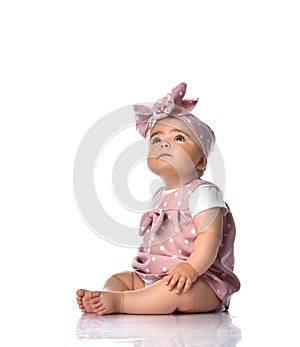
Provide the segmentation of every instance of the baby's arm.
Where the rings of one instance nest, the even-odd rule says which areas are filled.
[[[217,255],[222,238],[222,210],[219,208],[211,208],[211,209],[198,213],[193,219],[197,235],[198,235],[194,242],[192,252],[186,262],[179,264],[170,270],[165,278],[165,283],[171,291],[176,287],[176,293],[180,293],[182,291],[187,292],[190,288],[193,282],[200,276],[208,270],[215,260]]]

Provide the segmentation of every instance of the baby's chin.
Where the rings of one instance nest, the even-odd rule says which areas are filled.
[[[172,164],[171,162],[172,158],[168,156],[163,156],[159,158],[157,158],[151,157],[147,159],[147,164],[149,169],[154,173],[160,176],[169,173],[173,172],[171,173],[177,172],[176,168]]]

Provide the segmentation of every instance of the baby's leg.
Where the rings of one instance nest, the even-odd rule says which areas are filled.
[[[209,312],[218,308],[221,302],[206,282],[200,279],[192,285],[191,289],[186,293],[177,294],[166,287],[163,279],[148,287],[133,291],[107,292],[89,292],[89,304],[92,310],[91,312],[95,312],[99,315],[103,315],[113,313],[142,314],[169,314],[175,312],[196,313]]]
[[[124,292],[122,295],[122,300],[121,309],[122,313],[135,314],[169,314],[175,312],[194,313],[198,313],[214,311],[220,306],[221,302],[220,300],[206,282],[199,278],[192,286],[187,293],[176,294],[175,291],[170,291],[165,284],[163,279],[148,287],[140,290],[129,292]]]
[[[126,271],[127,272],[122,272],[114,275],[109,278],[105,283],[103,289],[103,290],[110,291],[122,291],[135,290],[143,288],[145,285],[141,278],[134,272]]]
[[[122,272],[114,275],[109,278],[105,283],[103,290],[106,291],[122,291],[135,290],[140,289],[144,287],[144,283],[141,279],[136,273],[127,271],[128,272]],[[91,299],[95,299],[94,298],[91,291],[83,289],[80,289],[76,291],[77,297],[77,301],[78,305],[82,312],[86,313],[87,312],[95,312],[91,304]],[[99,293],[101,292],[96,292]]]

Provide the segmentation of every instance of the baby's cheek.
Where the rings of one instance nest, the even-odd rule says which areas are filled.
[[[151,158],[151,156],[148,156],[147,159],[147,164],[151,171],[152,166],[153,168],[155,164],[154,163],[154,158]]]
[[[195,166],[192,160],[188,155],[188,154],[182,151],[178,153],[177,154],[177,158],[176,163],[178,168],[186,169],[190,168],[194,168]]]
[[[155,157],[148,156],[147,161],[148,168],[153,172],[155,173],[159,173],[160,172],[162,163],[160,163],[161,161],[154,158]]]

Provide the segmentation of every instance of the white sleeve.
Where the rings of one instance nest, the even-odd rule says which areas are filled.
[[[191,214],[193,218],[200,212],[204,211],[211,208],[218,207],[222,208],[224,216],[228,210],[223,198],[223,196],[221,192],[216,186],[212,185],[204,184],[197,187],[190,197],[189,204]]]

